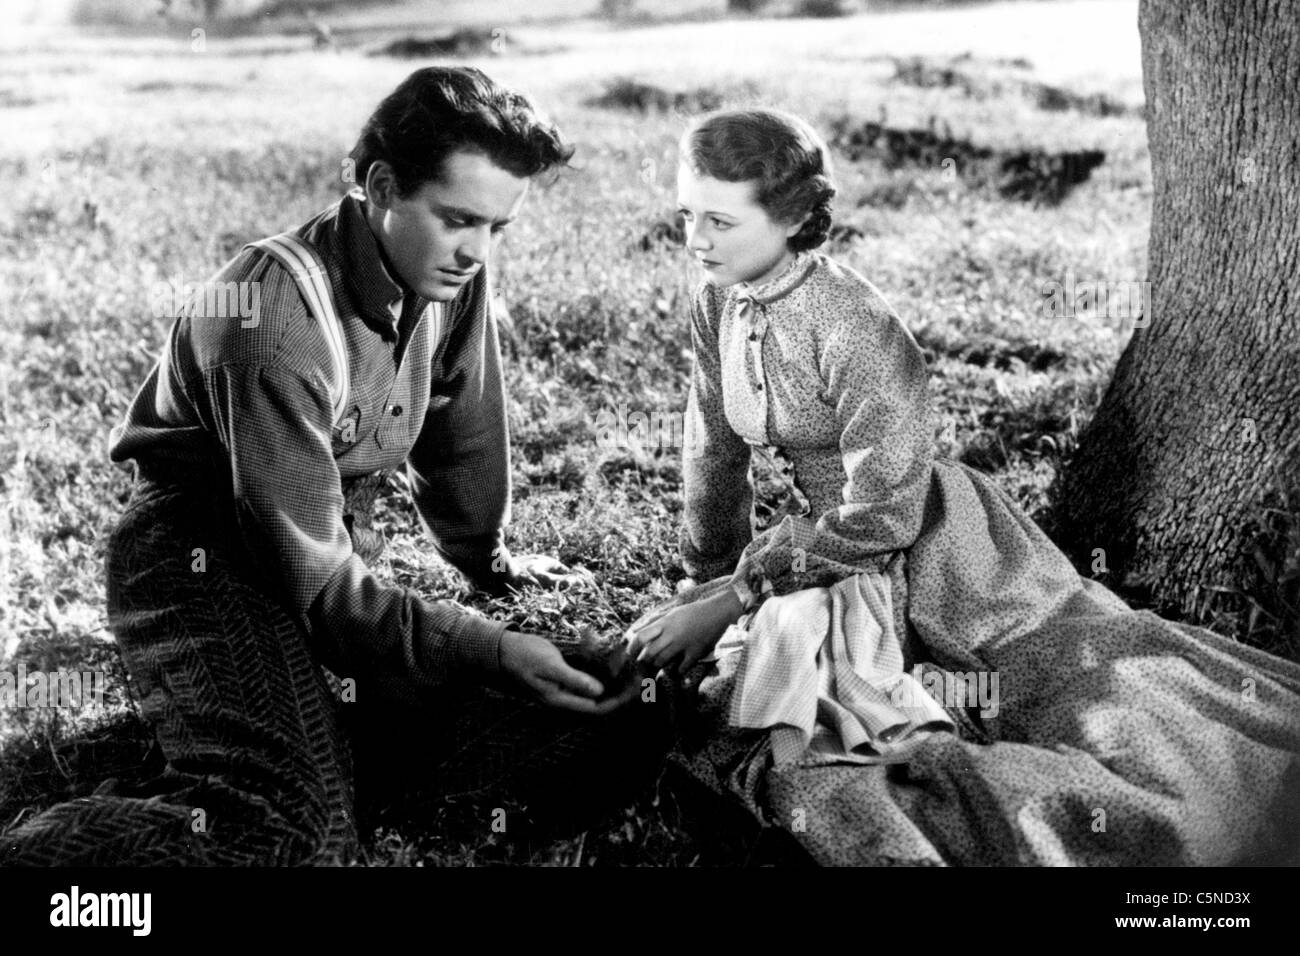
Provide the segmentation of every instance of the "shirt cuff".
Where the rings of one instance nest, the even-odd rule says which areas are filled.
[[[758,604],[764,591],[771,589],[764,587],[764,578],[761,568],[748,556],[742,556],[730,581],[730,585],[741,604],[743,612],[749,612]]]
[[[460,616],[459,623],[451,635],[451,643],[458,660],[467,666],[481,671],[485,674],[494,675],[500,671],[500,647],[502,636],[507,627],[505,622],[491,620],[466,612]]]

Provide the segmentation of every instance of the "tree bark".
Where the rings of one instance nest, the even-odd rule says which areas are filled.
[[[1272,508],[1282,505],[1289,515],[1270,514],[1295,532],[1300,522],[1300,290],[1300,0],[1141,0],[1139,16],[1154,196],[1149,251],[1150,313],[1135,330],[1099,407],[1057,485],[1054,532],[1072,554],[1099,575],[1103,564],[1111,582],[1142,586],[1157,605],[1202,621],[1209,600],[1269,570],[1275,586],[1288,554],[1256,555]],[[1276,536],[1264,549],[1287,550],[1296,543],[1278,545]]]

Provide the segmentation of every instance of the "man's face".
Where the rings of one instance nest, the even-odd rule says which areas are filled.
[[[425,298],[449,302],[472,277],[487,264],[495,236],[519,214],[530,180],[507,172],[481,153],[459,150],[445,158],[441,179],[427,182],[405,198],[398,198],[391,168],[384,161],[374,163],[367,176],[366,191],[371,207],[370,224],[399,280]]]

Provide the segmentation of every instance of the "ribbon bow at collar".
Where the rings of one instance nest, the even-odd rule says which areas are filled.
[[[778,276],[760,285],[755,286],[740,282],[735,288],[735,295],[739,314],[744,315],[764,310],[769,303],[786,295],[799,285],[807,276],[813,263],[811,252],[803,251],[796,254],[787,268]]]

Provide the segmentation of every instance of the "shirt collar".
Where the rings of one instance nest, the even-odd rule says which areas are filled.
[[[746,283],[737,283],[736,294],[739,300],[765,305],[790,293],[806,279],[815,263],[815,259],[810,251],[805,250],[797,253],[788,266],[781,274],[757,286]]]
[[[370,229],[366,214],[366,199],[356,190],[343,197],[340,203],[338,220],[341,244],[348,267],[344,271],[345,281],[364,318],[384,331],[396,335],[405,297],[408,293],[387,269],[380,251],[379,242]],[[428,303],[417,296],[415,300],[421,314]]]

